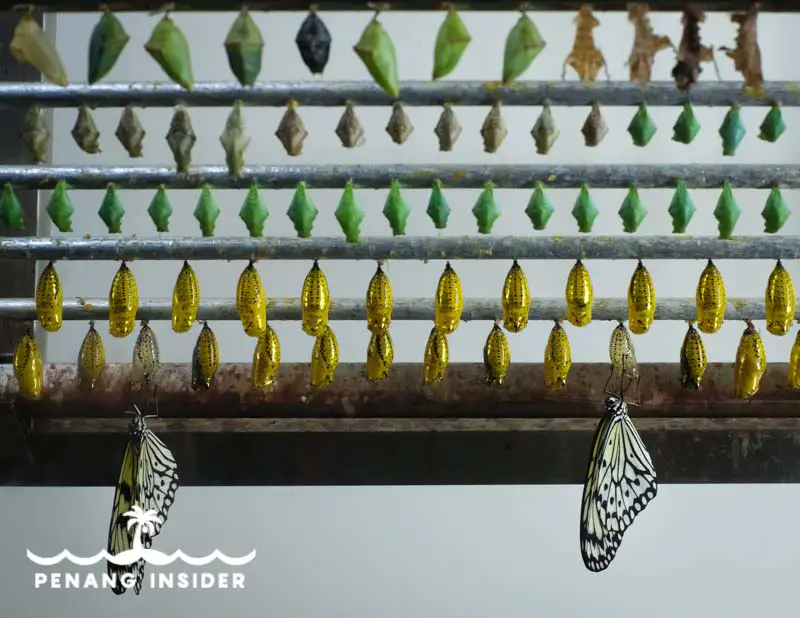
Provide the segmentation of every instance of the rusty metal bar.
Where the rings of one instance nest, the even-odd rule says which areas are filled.
[[[190,92],[177,85],[140,82],[87,85],[77,84],[61,87],[45,83],[0,83],[0,106],[28,106],[35,103],[47,107],[75,107],[84,103],[94,107],[122,107],[126,105],[145,107],[171,107],[179,104],[200,107],[227,107],[237,101],[256,106],[284,106],[292,100],[304,106],[338,107],[350,102],[359,106],[389,106],[395,100],[377,85],[367,81],[278,81],[257,83],[252,87],[245,88],[234,82],[198,82]],[[554,106],[587,106],[597,102],[604,106],[633,106],[645,103],[651,106],[680,106],[689,101],[695,106],[726,107],[734,103],[744,106],[764,107],[776,103],[787,107],[800,105],[800,92],[794,82],[769,82],[765,84],[766,96],[755,97],[747,95],[738,82],[706,82],[695,85],[690,93],[678,91],[673,82],[659,82],[643,85],[626,82],[599,82],[590,86],[577,82],[527,81],[505,86],[479,81],[409,81],[401,83],[399,100],[408,106],[438,106],[449,103],[465,106],[488,106],[498,101],[507,106],[537,106],[548,102]]]
[[[63,319],[68,321],[77,320],[107,320],[109,308],[108,299],[77,298],[65,300],[63,304]],[[433,298],[395,298],[393,305],[393,319],[399,321],[433,321],[435,312]],[[683,321],[696,319],[696,302],[694,298],[658,298],[655,320]],[[498,298],[469,298],[464,301],[462,321],[491,321],[502,317],[502,307]],[[725,316],[727,320],[760,320],[765,318],[765,302],[763,298],[728,298]],[[227,298],[202,299],[196,319],[212,321],[239,320],[235,301]],[[361,321],[366,319],[365,302],[363,298],[336,298],[331,301],[329,319],[335,321]],[[601,298],[593,300],[593,321],[627,321],[628,306],[626,299]],[[0,320],[37,320],[35,299],[0,299]],[[566,320],[566,305],[562,298],[536,299],[531,302],[529,320]],[[268,314],[271,321],[294,321],[302,319],[299,298],[271,298],[268,302]],[[140,299],[137,318],[143,320],[171,320],[172,299]]]
[[[725,240],[710,237],[666,236],[642,236],[506,237],[481,236],[469,237],[365,237],[355,244],[341,238],[319,237],[305,239],[284,237],[146,238],[0,238],[0,259],[75,260],[227,260],[269,259],[282,260],[470,260],[487,259],[500,260],[523,259],[660,259],[683,260],[712,259],[800,259],[800,236],[748,236]]]
[[[104,189],[111,182],[121,189],[153,189],[163,185],[178,189],[195,189],[207,184],[217,188],[248,188],[254,183],[266,189],[291,189],[303,180],[312,188],[341,189],[349,179],[359,188],[387,189],[393,180],[398,180],[407,188],[430,189],[434,180],[440,179],[447,188],[480,188],[490,180],[499,188],[532,189],[538,181],[551,188],[579,188],[585,183],[597,188],[675,188],[677,181],[683,179],[689,188],[719,189],[726,180],[737,188],[770,188],[774,186],[800,189],[800,165],[752,165],[744,166],[727,164],[661,165],[408,165],[393,165],[289,166],[247,165],[239,178],[231,176],[226,166],[198,166],[189,174],[179,174],[169,167],[97,166],[0,166],[0,184],[10,183],[16,188],[52,189],[60,179],[66,181],[75,189]]]

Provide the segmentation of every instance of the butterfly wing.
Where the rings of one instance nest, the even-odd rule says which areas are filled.
[[[601,516],[597,497],[600,478],[598,471],[604,455],[610,432],[615,424],[615,419],[612,415],[606,414],[599,423],[594,437],[592,453],[589,461],[586,479],[583,492],[581,513],[580,536],[581,553],[585,565],[590,571],[598,572],[607,568],[615,556],[622,540],[622,535],[607,529],[604,520]]]
[[[611,423],[605,446],[596,471],[598,477],[596,489],[596,498],[598,513],[606,529],[622,535],[656,495],[657,491],[656,473],[650,456],[628,414],[624,412]]]
[[[153,522],[154,531],[152,535],[143,535],[143,543],[151,542],[153,536],[156,536],[167,519],[169,510],[174,501],[176,492],[179,486],[179,480],[177,464],[171,451],[149,428],[144,428],[141,454],[138,464],[138,476],[141,487],[141,499],[140,506],[146,511],[153,510],[159,518],[159,522]]]

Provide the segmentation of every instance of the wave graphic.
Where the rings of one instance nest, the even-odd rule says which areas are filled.
[[[142,548],[138,550],[127,550],[111,556],[105,548],[89,558],[76,556],[66,549],[53,557],[41,557],[26,549],[26,556],[32,562],[40,566],[54,566],[65,560],[79,566],[90,566],[105,560],[119,566],[129,565],[141,559],[150,565],[165,566],[179,560],[191,566],[205,566],[216,560],[230,566],[244,566],[256,558],[256,549],[246,555],[239,557],[230,557],[215,549],[213,552],[203,557],[192,557],[179,550],[169,554],[153,549]]]

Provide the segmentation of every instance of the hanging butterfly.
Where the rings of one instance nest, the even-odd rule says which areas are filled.
[[[108,554],[113,555],[133,548],[135,527],[128,525],[128,513],[136,507],[145,512],[153,511],[158,519],[147,526],[142,526],[140,533],[143,548],[151,548],[153,537],[157,535],[166,521],[168,512],[174,501],[179,482],[176,462],[170,450],[146,425],[146,419],[156,416],[143,416],[139,408],[134,404],[134,411],[125,412],[134,416],[129,428],[129,435],[116,488],[110,524],[108,542]],[[129,565],[115,565],[109,562],[107,566],[108,575],[116,580],[112,589],[115,594],[123,594],[126,589],[123,583],[124,576],[131,574],[135,577],[134,590],[136,594],[140,593],[144,576],[144,560],[139,560]]]
[[[597,572],[605,570],[613,560],[621,544],[624,533],[634,520],[657,495],[656,473],[650,456],[629,416],[627,403],[624,398],[624,390],[621,386],[618,394],[606,390],[605,413],[596,430],[582,497],[580,531],[580,544],[582,557],[585,565],[590,571]],[[621,379],[627,373],[623,369]]]

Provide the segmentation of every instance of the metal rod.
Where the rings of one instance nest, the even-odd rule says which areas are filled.
[[[595,259],[663,259],[678,260],[721,259],[800,259],[800,236],[743,236],[728,241],[710,237],[666,236],[586,236],[565,237],[479,236],[445,237],[363,237],[359,243],[350,243],[341,238],[320,237],[304,239],[283,237],[147,238],[0,238],[0,259],[75,260],[231,260],[266,259],[297,260],[426,260]]]
[[[595,102],[605,106],[633,106],[645,103],[651,106],[679,106],[690,101],[695,106],[726,107],[734,103],[744,106],[764,107],[777,103],[784,106],[800,106],[800,91],[794,82],[769,82],[765,84],[765,96],[756,97],[746,95],[739,82],[708,82],[695,85],[690,92],[679,92],[673,82],[656,82],[644,85],[627,82],[599,82],[590,86],[579,82],[527,81],[505,86],[479,81],[402,81],[399,100],[408,106],[438,106],[448,103],[464,106],[488,106],[498,101],[507,106],[536,106],[548,102],[554,106],[587,106]],[[228,107],[238,100],[250,105],[281,107],[293,100],[303,106],[340,107],[349,102],[361,106],[390,106],[395,99],[370,81],[284,81],[258,83],[247,89],[234,82],[199,82],[189,92],[178,85],[138,82],[89,85],[77,84],[61,87],[45,83],[0,83],[0,106],[28,106],[35,103],[47,107],[76,107],[83,103],[93,107],[122,107],[129,104],[144,107],[171,107],[179,104],[202,107]]]
[[[109,303],[107,299],[76,299],[63,301],[63,320],[107,320]],[[399,321],[432,321],[434,317],[434,301],[429,298],[401,298],[394,300],[392,319]],[[696,302],[694,298],[667,298],[657,300],[655,320],[683,321],[696,319]],[[726,320],[759,320],[765,317],[765,299],[751,298],[728,298],[725,315]],[[491,321],[502,317],[502,308],[499,299],[475,298],[465,300],[462,321]],[[235,303],[232,299],[207,299],[200,302],[197,320],[224,321],[239,319]],[[336,321],[360,321],[366,319],[365,302],[363,298],[339,298],[332,300],[328,319]],[[626,299],[602,298],[593,301],[593,319],[601,321],[627,321],[628,306]],[[35,299],[0,299],[0,320],[33,320],[37,319]],[[566,320],[566,307],[563,298],[533,299],[529,313],[530,320]],[[283,321],[294,321],[302,319],[299,300],[295,298],[278,298],[269,300],[268,313],[270,320]],[[172,302],[168,299],[142,299],[139,304],[137,318],[143,320],[171,320]]]
[[[308,11],[309,2],[296,0],[253,0],[246,3],[250,10],[281,11]],[[60,12],[98,11],[100,3],[95,0],[51,0],[43,5],[36,6],[42,10]],[[490,11],[518,11],[521,6],[519,0],[474,0],[458,4],[459,10]],[[169,10],[182,11],[230,11],[238,9],[239,3],[226,3],[219,0],[192,0],[192,2],[178,2]],[[375,4],[365,1],[343,0],[316,0],[314,4],[318,11],[375,11]],[[584,0],[540,0],[524,4],[532,11],[544,11],[573,12],[579,9]],[[392,11],[421,11],[442,12],[443,6],[439,0],[393,0],[390,5]],[[108,6],[115,11],[136,11],[146,12],[163,11],[163,3],[158,0],[128,0],[123,2],[113,2]],[[746,0],[706,0],[692,4],[702,10],[711,11],[743,11],[749,8],[750,2]],[[761,12],[792,12],[800,10],[800,3],[796,0],[761,0],[760,5]],[[649,5],[652,11],[682,11],[685,7],[684,0],[650,0]],[[627,11],[627,2],[623,0],[596,0],[591,4],[596,11]]]
[[[579,188],[584,183],[597,188],[674,188],[678,180],[684,180],[689,188],[720,188],[726,180],[737,188],[770,188],[774,186],[800,189],[800,165],[694,165],[369,165],[281,166],[253,165],[245,167],[240,178],[232,177],[225,166],[198,166],[189,174],[179,174],[170,167],[100,166],[73,167],[69,166],[0,166],[0,184],[8,183],[21,188],[51,189],[62,179],[75,189],[104,189],[111,182],[121,189],[154,189],[161,185],[179,189],[195,189],[207,184],[217,188],[246,188],[255,183],[267,189],[290,189],[303,180],[313,189],[342,189],[350,179],[357,188],[387,189],[392,180],[398,180],[407,188],[429,189],[435,179],[441,180],[447,188],[480,188],[490,180],[499,188],[531,189],[539,181],[551,188]]]

